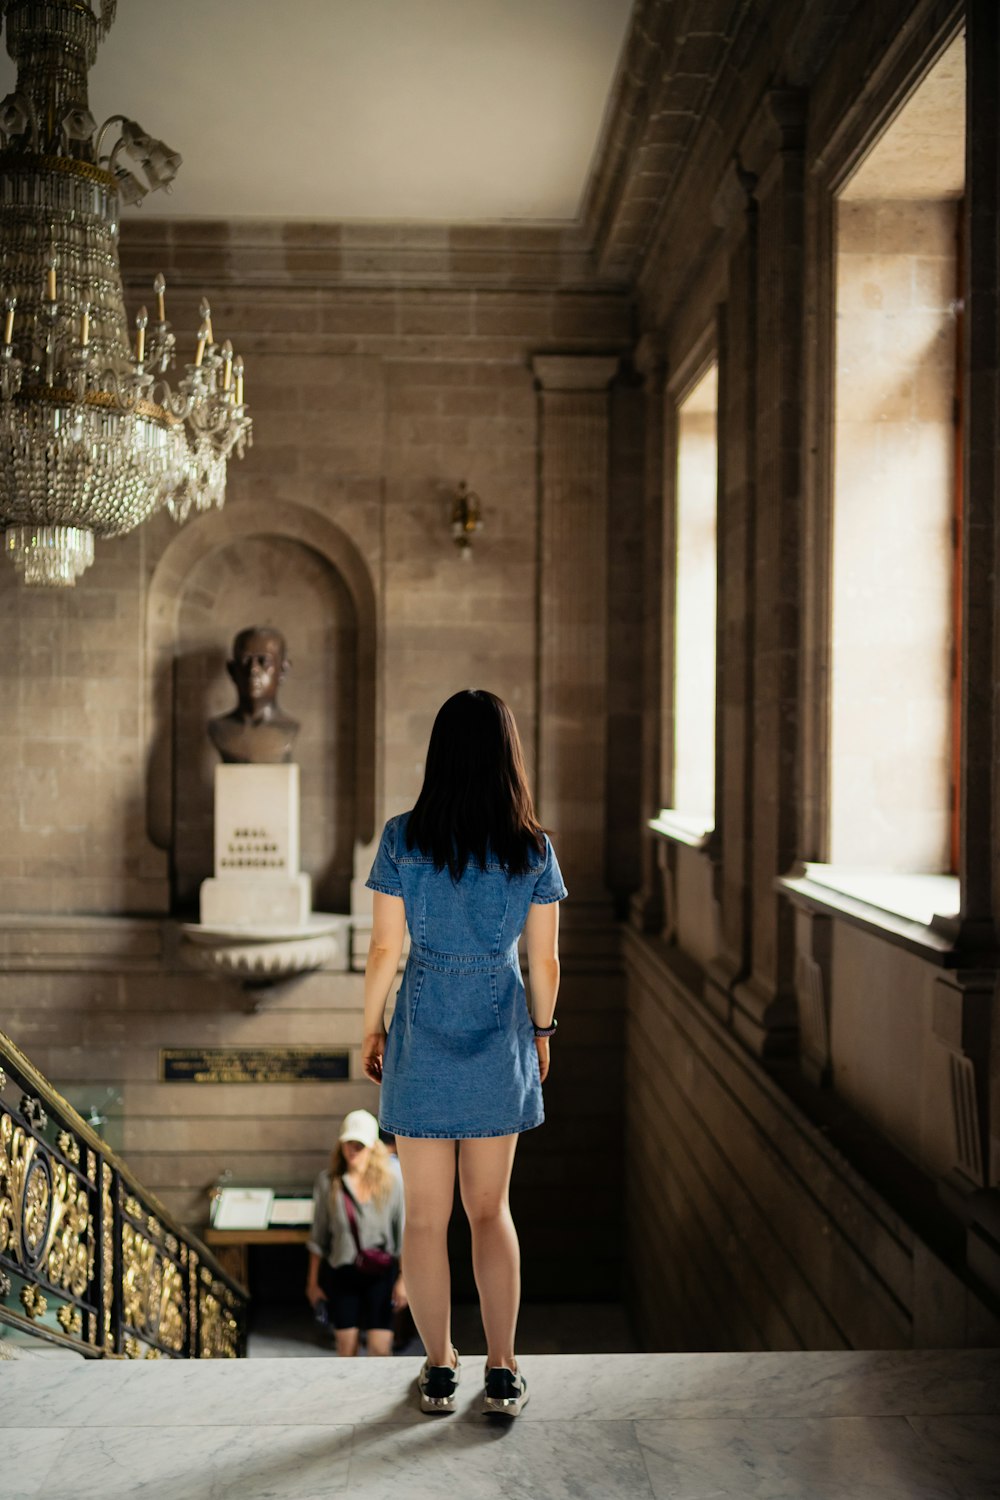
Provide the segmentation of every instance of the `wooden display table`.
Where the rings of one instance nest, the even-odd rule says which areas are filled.
[[[297,1244],[305,1245],[309,1239],[311,1231],[307,1226],[291,1227],[283,1226],[260,1230],[219,1230],[209,1227],[204,1229],[201,1236],[205,1243],[210,1246],[224,1270],[244,1285],[248,1285],[248,1252],[251,1245],[275,1246]]]

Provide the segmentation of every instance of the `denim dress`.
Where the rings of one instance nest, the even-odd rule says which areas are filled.
[[[417,848],[406,848],[407,813],[387,822],[366,887],[403,899],[411,945],[386,1042],[380,1101],[381,1129],[403,1137],[461,1139],[513,1134],[541,1125],[544,1115],[537,1051],[516,946],[531,905],[563,900],[567,893],[550,841],[526,874],[509,876],[491,856],[484,871],[472,858],[458,883]]]

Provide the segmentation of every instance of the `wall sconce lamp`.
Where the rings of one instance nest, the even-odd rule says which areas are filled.
[[[451,529],[454,542],[466,559],[470,557],[473,536],[482,526],[479,496],[468,489],[467,484],[464,480],[459,483],[452,508]]]

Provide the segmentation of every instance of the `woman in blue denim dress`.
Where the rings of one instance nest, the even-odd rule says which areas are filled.
[[[410,1306],[428,1355],[418,1380],[422,1411],[453,1412],[461,1363],[451,1343],[447,1225],[451,1215],[457,1159],[461,1196],[472,1230],[473,1263],[488,1346],[483,1411],[516,1417],[527,1399],[527,1386],[513,1349],[520,1294],[519,1248],[507,1194],[518,1134],[543,1122],[542,1082],[547,1074],[558,982],[558,902],[567,894],[552,846],[535,817],[514,718],[502,700],[485,691],[464,691],[447,700],[436,717],[428,750],[423,788],[413,810],[386,823],[367,885],[375,892],[372,937],[366,971],[364,1065],[368,1076],[381,1084],[380,1125],[396,1137],[407,1203],[403,1255]],[[408,926],[410,950],[388,1035],[382,1021]],[[529,1012],[516,948],[525,933],[533,1001]]]

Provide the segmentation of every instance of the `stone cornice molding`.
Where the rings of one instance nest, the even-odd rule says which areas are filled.
[[[610,94],[603,127],[586,193],[582,214],[584,230],[589,243],[599,243],[607,239],[619,200],[647,128],[652,99],[663,74],[664,56],[664,33],[672,18],[670,0],[636,0],[618,70]]]
[[[162,270],[171,289],[202,289],[204,285],[285,289],[308,292],[331,288],[514,291],[621,291],[622,283],[598,272],[594,255],[579,225],[463,225],[301,222],[276,220],[235,221],[128,219],[121,230],[121,263],[126,282],[139,285]]]
[[[716,182],[726,160],[745,131],[753,160],[739,152],[743,167],[761,173],[776,152],[793,150],[794,135],[806,123],[795,102],[805,97],[856,7],[843,0],[739,0],[676,0],[669,6],[640,0],[624,57],[621,77],[611,100],[609,118],[584,211],[583,228],[594,243],[596,262],[603,274],[644,284],[650,267],[671,259],[669,244],[693,200],[701,201],[705,181]],[[764,97],[760,150],[753,139],[759,98]],[[906,20],[904,7],[913,0],[885,0]],[[777,78],[794,86],[774,88]],[[939,6],[954,0],[925,0]]]
[[[584,356],[535,356],[532,361],[532,370],[540,388],[547,391],[574,392],[600,392],[606,389],[618,371],[620,360],[619,356]]]
[[[664,210],[678,181],[682,178],[711,109],[731,49],[748,24],[760,25],[752,0],[701,0],[693,6],[647,2],[637,14],[633,36],[643,30],[645,45],[639,54],[646,71],[637,88],[617,95],[612,102],[612,123],[605,135],[605,158],[615,142],[614,160],[597,168],[594,179],[602,188],[600,195],[589,195],[583,226],[594,242],[599,270],[618,279],[633,279],[647,247],[665,218]],[[614,119],[626,109],[634,111],[627,122]],[[594,212],[599,196],[602,212]]]

